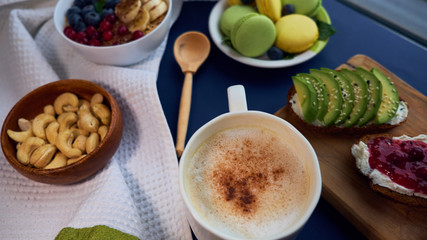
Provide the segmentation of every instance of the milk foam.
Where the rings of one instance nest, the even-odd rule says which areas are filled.
[[[198,213],[210,224],[216,228],[226,232],[230,235],[248,238],[259,238],[273,235],[282,231],[292,224],[301,215],[305,208],[306,201],[308,197],[308,177],[303,164],[298,158],[294,150],[289,147],[284,140],[274,133],[266,129],[251,127],[241,127],[226,130],[215,135],[201,145],[192,159],[187,174],[190,184],[188,191],[190,198]]]

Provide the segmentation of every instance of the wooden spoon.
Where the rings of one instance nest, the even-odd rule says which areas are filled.
[[[200,32],[191,31],[181,34],[176,40],[174,44],[174,55],[176,60],[185,76],[181,96],[177,130],[176,150],[178,157],[180,157],[184,149],[185,140],[187,131],[191,102],[192,87],[193,75],[198,69],[208,56],[210,51],[210,43],[208,38]]]

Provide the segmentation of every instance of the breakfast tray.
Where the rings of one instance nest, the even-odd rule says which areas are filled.
[[[427,208],[411,207],[395,202],[370,189],[368,179],[358,172],[350,149],[353,143],[362,136],[350,135],[323,134],[312,132],[291,119],[287,104],[274,114],[292,123],[311,143],[317,154],[321,170],[323,186],[322,197],[332,205],[369,239],[427,239]],[[399,96],[407,102],[409,107],[409,114],[406,123],[386,132],[395,135],[405,135],[413,136],[421,134],[427,134],[427,97],[412,87],[388,70],[367,56],[361,55],[355,55],[336,69],[345,68],[353,69],[358,66],[368,69],[375,67],[391,78],[399,92]]]

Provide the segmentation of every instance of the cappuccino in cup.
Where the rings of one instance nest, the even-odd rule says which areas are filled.
[[[180,159],[180,189],[186,208],[187,218],[194,233],[199,240],[234,239],[276,239],[287,240],[294,239],[310,217],[319,200],[321,191],[321,176],[318,161],[313,148],[304,136],[289,123],[278,117],[264,112],[247,110],[245,94],[243,86],[233,86],[228,89],[229,112],[216,117],[197,130],[189,140]]]
[[[288,145],[286,140],[271,130],[255,126],[242,126],[221,131],[203,142],[192,158],[186,171],[189,184],[188,195],[195,209],[200,215],[204,219],[215,228],[220,229],[229,235],[244,238],[260,238],[281,232],[284,226],[292,225],[301,216],[305,209],[308,197],[309,179],[304,164],[298,157],[295,151]]]

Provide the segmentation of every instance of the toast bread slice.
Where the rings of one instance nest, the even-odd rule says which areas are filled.
[[[306,128],[311,131],[319,133],[342,134],[354,134],[361,135],[377,133],[384,132],[391,129],[399,126],[404,123],[406,119],[398,124],[380,124],[382,125],[368,124],[360,127],[358,126],[354,126],[346,128],[347,127],[341,127],[332,125],[330,126],[318,126],[311,124],[309,124],[299,117],[292,109],[291,104],[292,97],[296,94],[296,89],[292,85],[288,92],[287,98],[287,102],[290,115],[291,118],[301,124]],[[404,99],[399,99],[402,101]],[[409,105],[408,108],[409,111]]]
[[[427,207],[427,198],[424,198],[416,196],[411,196],[394,191],[391,189],[373,183],[373,182],[370,178],[369,181],[369,185],[371,189],[397,202],[402,203],[408,205],[420,207]],[[395,136],[391,134],[369,134],[371,135],[366,135],[356,141],[355,144],[357,144],[361,141],[365,143],[366,145],[372,139],[374,139],[378,137],[383,137],[390,138],[390,139]],[[354,157],[355,162],[356,164],[356,160]],[[363,175],[362,171],[360,173]]]

